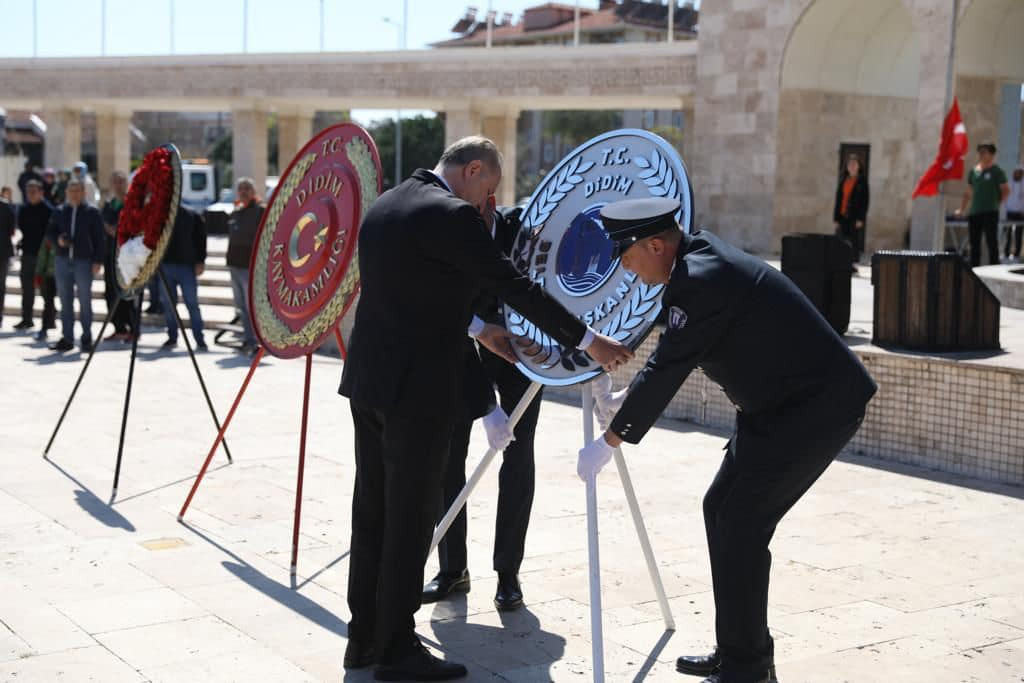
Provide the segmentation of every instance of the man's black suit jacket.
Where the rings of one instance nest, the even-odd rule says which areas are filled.
[[[586,326],[513,266],[489,234],[481,216],[473,206],[452,194],[432,173],[420,168],[407,180],[382,195],[364,217],[359,236],[360,297],[339,392],[359,405],[392,415],[429,417],[455,415],[464,385],[466,332],[475,298],[484,290],[513,306],[560,343],[574,348],[584,337]]]

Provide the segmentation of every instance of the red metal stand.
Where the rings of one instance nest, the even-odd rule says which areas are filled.
[[[292,550],[290,567],[292,577],[296,575],[298,551],[298,543],[301,520],[301,509],[307,435],[312,362],[311,352],[306,357],[297,479],[292,541]],[[255,372],[265,354],[265,349],[261,346],[258,350],[238,393],[214,442],[204,462],[178,515],[178,521],[181,523],[206,473],[214,455],[224,436]],[[343,361],[347,356],[347,351],[340,332],[336,327],[335,335]]]
[[[265,352],[261,345],[258,350],[242,385],[211,448],[191,489],[189,494],[180,511],[178,517],[179,522],[183,521],[183,517],[189,506],[207,470],[212,459],[228,428],[253,375]]]
[[[344,343],[340,330],[337,326],[335,329],[335,337],[338,345],[341,358],[343,361],[347,360],[347,349]]]
[[[290,569],[292,577],[296,576],[300,521],[301,517],[302,492],[305,461],[309,397],[312,358],[312,354],[307,354],[306,359],[305,374],[300,439],[299,460],[298,467],[296,493],[295,514],[293,525],[292,552]]]

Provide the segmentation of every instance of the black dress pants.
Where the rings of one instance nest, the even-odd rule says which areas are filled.
[[[56,281],[54,275],[44,276],[41,291],[41,296],[43,300],[42,327],[43,330],[55,329],[56,323],[56,318],[57,312],[55,303],[56,295]]]
[[[984,212],[968,216],[968,221],[970,248],[970,259],[972,268],[981,265],[981,240],[984,235],[991,264],[999,264],[999,260],[997,232],[999,219],[999,212]]]
[[[863,418],[863,409],[833,414],[819,402],[777,416],[746,417],[742,412],[737,415],[737,429],[726,448],[726,455],[703,503],[716,609],[716,629],[717,645],[722,656],[722,671],[733,681],[755,681],[767,671],[773,660],[773,642],[767,626],[767,606],[771,555],[768,547],[779,521],[820,476],[858,429]]]
[[[1016,222],[1006,228],[1007,230],[1004,247],[1004,255],[1007,257],[1014,256],[1020,259],[1022,247],[1022,239],[1024,239],[1024,213],[1020,212],[1007,211],[1006,218],[1008,222]],[[1013,242],[1013,249],[1011,253],[1011,238]]]
[[[499,488],[495,527],[495,544],[493,554],[493,570],[504,573],[518,573],[523,559],[535,488],[535,434],[541,406],[543,391],[539,391],[514,429],[515,439],[503,453],[499,479]],[[485,349],[481,349],[481,359],[485,368],[493,379],[498,389],[500,404],[506,414],[511,414],[530,385],[531,381],[511,364]]]
[[[525,553],[525,545],[535,488],[535,462],[534,439],[542,398],[539,392],[514,429],[515,439],[503,453],[500,472],[493,559],[493,570],[504,573],[518,573]],[[444,480],[443,504],[437,518],[439,522],[466,484],[465,468],[472,422],[462,421],[455,424],[453,431]],[[497,388],[502,409],[510,416],[531,382],[508,362],[481,347],[480,356],[485,370]],[[440,573],[455,576],[467,568],[467,532],[466,511],[463,507],[438,547]]]
[[[104,296],[108,311],[113,311],[111,322],[117,334],[127,334],[132,328],[132,303],[120,298],[116,277],[116,252],[110,251],[107,256],[104,268],[104,281],[105,287]]]
[[[863,248],[864,228],[856,228],[856,222],[853,218],[841,217],[839,221],[839,227],[837,234],[849,243],[853,250],[853,259],[854,263],[859,262]]]
[[[26,322],[33,322],[33,311],[36,292],[35,283],[35,274],[37,262],[37,255],[23,252],[20,262],[20,272],[19,276],[22,293],[21,296],[21,321]]]
[[[350,402],[354,421],[356,474],[353,501],[348,596],[350,610],[349,637],[367,642],[373,639],[379,661],[386,662],[409,651],[414,642],[414,613],[420,608],[424,566],[432,536],[452,427],[444,418],[409,418],[388,415]]]

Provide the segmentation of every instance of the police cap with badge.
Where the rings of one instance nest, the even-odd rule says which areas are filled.
[[[600,210],[601,221],[606,232],[615,246],[619,256],[639,240],[659,234],[670,229],[679,227],[676,217],[682,203],[676,198],[663,198],[653,197],[649,198],[623,200],[606,205]]]

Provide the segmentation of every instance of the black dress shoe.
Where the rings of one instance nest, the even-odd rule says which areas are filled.
[[[494,600],[495,607],[500,611],[511,611],[519,609],[523,606],[523,595],[517,574],[513,573],[509,573],[499,572],[498,579],[498,585]]]
[[[717,647],[711,654],[696,656],[680,656],[677,660],[677,671],[684,674],[698,676],[709,676],[717,672],[721,665],[721,659]]]
[[[35,324],[31,321],[22,320],[14,326],[14,329],[19,330],[23,330],[32,328]]]
[[[72,342],[62,338],[62,339],[57,342],[49,347],[51,351],[52,350],[61,353],[72,350],[74,348],[74,344]]]
[[[424,604],[437,602],[444,599],[453,593],[468,593],[470,589],[470,577],[467,569],[460,573],[452,575],[443,573],[439,573],[435,578],[424,586],[421,599]]]
[[[345,669],[357,669],[364,668],[373,664],[375,660],[375,650],[372,642],[367,643],[350,637],[344,655],[343,665]]]
[[[703,680],[702,683],[777,683],[773,674],[766,674],[757,678],[734,678],[724,675],[720,672],[716,672]]]
[[[411,650],[401,656],[391,658],[386,662],[380,662],[374,672],[374,680],[389,681],[441,681],[461,678],[467,676],[467,670],[463,665],[443,660],[432,655],[422,644],[417,641]]]

